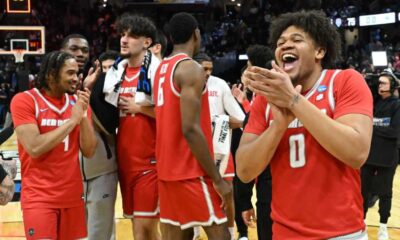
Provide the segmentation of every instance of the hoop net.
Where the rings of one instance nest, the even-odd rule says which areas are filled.
[[[15,61],[16,63],[20,63],[24,62],[24,59],[23,59],[25,52],[25,50],[21,49],[16,49],[14,52]]]

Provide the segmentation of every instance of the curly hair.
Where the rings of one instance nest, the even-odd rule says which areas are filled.
[[[326,52],[321,64],[323,68],[334,68],[338,60],[340,60],[341,50],[341,41],[340,36],[336,28],[329,21],[324,12],[315,10],[310,11],[301,11],[293,13],[286,13],[281,15],[273,21],[270,30],[270,37],[269,42],[274,49],[276,49],[278,40],[282,33],[290,26],[294,26],[303,30],[311,37],[316,45],[325,49]]]
[[[118,32],[121,33],[127,32],[131,35],[136,36],[142,36],[151,38],[154,42],[156,35],[157,29],[154,24],[149,18],[135,14],[135,15],[128,13],[124,13],[121,17],[117,23],[116,27]]]
[[[74,56],[68,53],[61,51],[54,51],[47,54],[46,54],[41,63],[40,70],[37,78],[35,81],[35,87],[39,89],[49,89],[48,80],[49,75],[52,74],[58,78],[60,71],[61,68],[68,59],[74,59]]]

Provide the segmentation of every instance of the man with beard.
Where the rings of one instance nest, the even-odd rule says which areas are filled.
[[[337,31],[322,11],[303,11],[280,15],[271,25],[270,43],[275,49],[276,62],[272,63],[273,70],[257,67],[250,67],[244,74],[250,89],[257,95],[252,105],[250,117],[237,152],[237,174],[242,181],[248,182],[255,178],[270,164],[272,179],[272,214],[274,239],[367,239],[363,214],[360,177],[360,168],[367,159],[371,141],[372,127],[372,95],[361,74],[353,70],[332,70],[340,52],[340,38]]]

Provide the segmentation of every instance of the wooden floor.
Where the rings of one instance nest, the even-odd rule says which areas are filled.
[[[14,240],[25,239],[24,234],[21,211],[19,202],[12,202],[5,206],[0,206],[0,240]],[[394,183],[394,194],[392,206],[391,216],[388,223],[390,239],[396,240],[400,240],[400,166],[396,173]],[[116,236],[117,240],[128,240],[133,239],[130,220],[124,219],[122,215],[121,199],[120,194],[118,194],[116,208]],[[370,240],[376,240],[379,223],[378,205],[376,203],[374,207],[369,209],[367,217],[368,233]],[[13,139],[8,143],[3,144],[0,148],[6,150],[15,149],[15,138],[11,138]],[[249,229],[249,240],[257,240],[256,232],[256,228]],[[207,239],[203,235],[202,240]]]

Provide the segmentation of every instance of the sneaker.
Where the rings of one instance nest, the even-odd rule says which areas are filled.
[[[378,240],[389,240],[388,232],[386,227],[380,227],[379,229],[378,236]]]
[[[241,237],[237,240],[249,240],[248,237]]]

